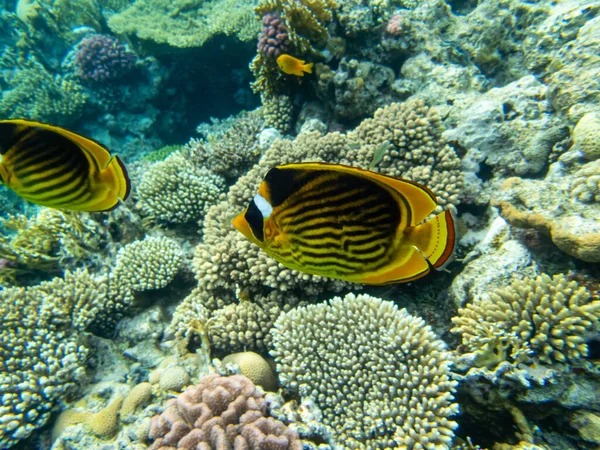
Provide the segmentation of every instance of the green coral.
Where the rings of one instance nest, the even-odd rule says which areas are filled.
[[[12,66],[11,70],[4,70],[0,72],[0,80],[3,86],[2,98],[0,100],[0,116],[5,117],[28,118],[60,125],[67,125],[74,122],[80,118],[87,99],[82,87],[74,79],[71,75],[53,75],[39,62],[33,56],[23,59],[9,53],[5,53],[0,64],[4,67]]]
[[[181,145],[168,145],[161,148],[151,152],[146,155],[142,158],[142,161],[155,162],[162,161],[164,160],[173,153],[182,149]]]
[[[212,37],[218,34],[232,35],[243,41],[248,41],[255,39],[260,29],[260,25],[253,17],[254,2],[250,0],[241,1],[235,0],[215,0],[211,1],[197,0],[137,0],[133,5],[109,19],[108,24],[112,31],[118,34],[134,34],[141,39],[181,48],[200,47]]]

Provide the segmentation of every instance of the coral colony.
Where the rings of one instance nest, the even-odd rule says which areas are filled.
[[[88,449],[317,450],[586,450],[600,447],[599,350],[600,324],[600,87],[597,80],[600,31],[597,2],[400,0],[187,0],[185,5],[170,0],[78,1],[22,0],[1,6],[6,33],[0,44],[0,316],[0,448],[44,450]],[[386,255],[386,242],[411,238],[420,252]],[[407,283],[387,284],[357,282],[384,270]],[[425,273],[409,272],[425,259],[444,262]],[[383,205],[381,190],[395,200]],[[378,189],[359,180],[378,180]],[[331,176],[332,164],[344,175]]]

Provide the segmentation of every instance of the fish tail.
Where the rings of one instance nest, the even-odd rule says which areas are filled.
[[[312,73],[312,71],[313,63],[307,63],[309,64],[304,64],[302,68],[306,73]]]
[[[457,240],[456,221],[453,210],[448,209],[423,223],[411,228],[407,236],[407,244],[416,247],[435,269],[442,270],[447,263],[449,263],[456,247]]]
[[[118,156],[115,155],[110,161],[108,165],[101,172],[101,179],[106,183],[119,199],[126,200],[129,195],[131,188],[131,184],[124,165]]]

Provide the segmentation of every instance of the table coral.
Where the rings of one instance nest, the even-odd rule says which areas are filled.
[[[229,448],[257,450],[271,448],[286,450],[302,450],[302,444],[297,434],[279,421],[267,416],[267,406],[263,392],[259,389],[247,378],[241,375],[225,377],[214,374],[203,377],[198,385],[190,387],[178,397],[167,402],[165,410],[161,415],[153,417],[150,428],[149,437],[154,440],[150,450],[166,450],[170,448],[215,450]]]
[[[201,0],[136,0],[130,7],[119,13],[114,15],[108,20],[108,24],[112,31],[118,34],[135,34],[140,39],[182,48],[200,47],[212,37],[218,34],[232,35],[243,41],[248,41],[254,39],[261,27],[252,15],[255,4],[252,0],[243,1],[233,0],[219,0],[208,2]]]
[[[459,315],[452,319],[454,326],[452,332],[462,335],[462,352],[474,354],[473,364],[482,367],[492,367],[507,360],[513,364],[524,362],[528,364],[539,362],[548,365],[576,362],[587,355],[588,348],[584,338],[597,332],[600,328],[600,301],[592,298],[589,292],[574,281],[569,281],[565,275],[548,276],[544,274],[534,279],[530,278],[514,281],[510,286],[494,290],[485,297],[478,297],[464,308],[459,309]]]
[[[28,288],[8,288],[0,290],[0,314],[4,319],[0,334],[0,397],[2,401],[0,408],[0,447],[6,448],[29,436],[34,430],[45,425],[53,409],[70,394],[76,392],[85,375],[85,367],[88,351],[83,342],[81,334],[90,324],[93,317],[103,306],[106,292],[100,280],[92,277],[85,271],[81,270],[72,273],[67,272],[64,279],[58,279]]]
[[[171,224],[196,222],[202,218],[211,204],[216,203],[225,186],[223,179],[208,169],[194,163],[186,152],[174,152],[164,160],[153,165],[144,175],[138,186],[139,206],[143,212],[150,221]]]
[[[451,357],[444,344],[420,318],[409,315],[405,309],[399,310],[393,303],[365,295],[348,294],[344,299],[337,297],[323,304],[296,308],[278,317],[273,330],[274,354],[281,385],[305,398],[311,397],[323,413],[323,422],[331,428],[335,438],[335,445],[356,449],[403,448],[437,449],[449,447],[457,424],[449,418],[459,410],[452,397],[457,383],[450,379]]]

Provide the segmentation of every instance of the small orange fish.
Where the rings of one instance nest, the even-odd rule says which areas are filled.
[[[287,54],[281,54],[277,59],[277,63],[280,69],[285,73],[291,75],[295,75],[300,77],[304,77],[304,72],[308,73],[312,73],[313,62],[306,64],[304,60],[301,60]]]

